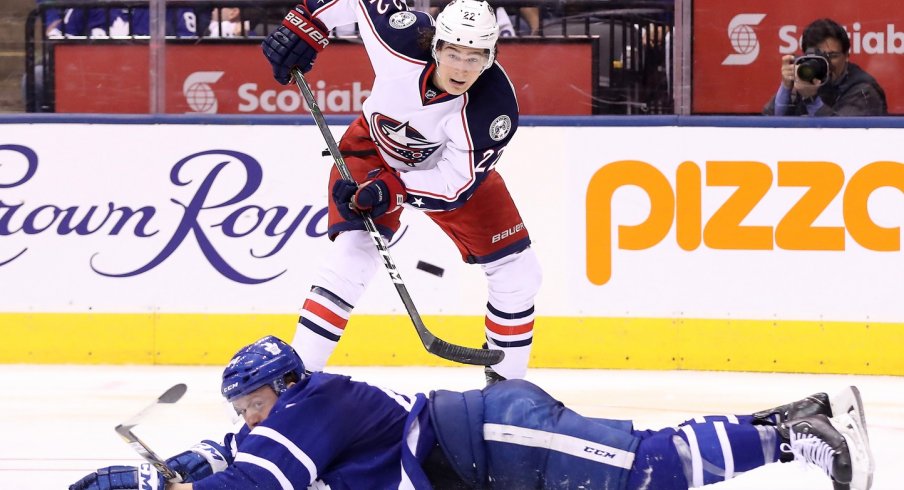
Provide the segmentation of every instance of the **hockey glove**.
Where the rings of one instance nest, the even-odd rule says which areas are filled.
[[[69,487],[70,490],[165,490],[166,479],[149,463],[142,463],[139,467],[125,466],[112,466],[99,469],[94,473],[88,475]]]
[[[356,187],[352,182],[343,179],[337,180],[333,187],[332,193],[334,201],[340,213],[346,220],[351,221],[360,220],[360,212],[369,212],[372,218],[376,219],[384,214],[396,211],[405,201],[407,193],[403,182],[394,172],[378,169],[368,175],[369,180]]]
[[[317,54],[329,45],[328,30],[322,22],[313,18],[305,5],[299,4],[287,13],[280,26],[261,43],[264,54],[272,66],[274,77],[281,84],[288,84],[291,80],[291,70],[297,66],[303,73],[310,72]]]
[[[138,467],[126,466],[112,466],[100,469],[96,472],[88,475],[69,487],[72,490],[164,490],[166,483],[165,477],[149,464],[145,463]],[[181,475],[183,482],[191,482],[200,480],[227,468],[232,461],[231,454],[226,448],[212,441],[205,440],[186,451],[167,460],[166,465]]]
[[[169,467],[181,475],[184,482],[191,482],[200,480],[218,472],[225,470],[233,460],[230,452],[224,447],[210,440],[205,440],[186,451],[168,459],[166,462]]]

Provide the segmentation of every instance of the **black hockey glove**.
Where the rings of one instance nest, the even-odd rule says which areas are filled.
[[[360,220],[360,212],[367,211],[375,219],[387,213],[396,211],[405,201],[407,194],[403,181],[392,171],[377,169],[368,174],[368,180],[359,186],[355,186],[351,181],[341,179],[337,180],[332,189],[332,197],[341,215],[348,221]]]
[[[288,84],[291,80],[291,70],[297,66],[304,74],[312,69],[316,55],[329,44],[328,31],[324,24],[317,19],[313,19],[309,11],[303,4],[299,4],[290,11],[283,20],[281,25],[262,42],[262,47],[264,54],[272,66],[274,77],[281,84]]]

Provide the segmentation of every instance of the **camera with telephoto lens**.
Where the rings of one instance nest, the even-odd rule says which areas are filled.
[[[824,82],[827,80],[830,67],[829,59],[821,50],[808,50],[806,54],[795,58],[796,72],[798,79],[812,84],[815,79]]]

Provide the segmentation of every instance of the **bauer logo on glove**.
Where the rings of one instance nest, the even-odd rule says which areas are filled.
[[[300,8],[296,6],[296,10],[288,12],[284,20],[284,24],[301,36],[307,36],[313,42],[312,46],[319,51],[328,46],[329,41],[322,29],[310,22],[302,16],[295,12]]]

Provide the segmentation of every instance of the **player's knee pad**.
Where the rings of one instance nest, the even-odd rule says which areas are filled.
[[[322,263],[315,276],[313,284],[328,290],[349,304],[354,306],[360,298],[374,274],[380,266],[381,262],[380,256],[367,232],[363,231],[348,231],[340,234],[333,243],[332,248],[327,260]]]
[[[490,302],[494,307],[517,311],[532,306],[534,298],[539,290],[542,282],[542,271],[538,260],[532,248],[528,248],[521,252],[510,255],[482,266],[488,280]]]

